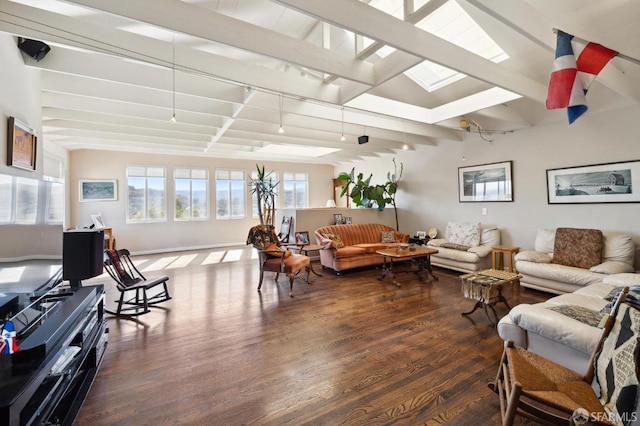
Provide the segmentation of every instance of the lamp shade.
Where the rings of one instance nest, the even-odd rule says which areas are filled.
[[[335,200],[331,199],[329,199],[328,201],[327,199],[326,206],[324,207],[332,208],[336,207],[336,203]]]

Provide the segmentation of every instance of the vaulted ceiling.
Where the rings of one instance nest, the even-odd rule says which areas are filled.
[[[51,46],[50,54],[38,62],[24,55],[26,65],[41,70],[44,140],[71,149],[97,149],[332,164],[394,154],[403,149],[420,150],[442,143],[456,143],[471,137],[488,140],[529,127],[567,119],[563,111],[546,111],[544,103],[555,46],[554,27],[604,45],[633,58],[640,58],[640,3],[633,0],[345,0],[18,0],[0,0],[0,31],[19,37],[40,40]],[[590,114],[640,103],[640,64],[616,56],[603,71],[587,95]],[[493,41],[501,53],[500,59],[483,57],[466,49],[481,36]],[[475,33],[458,22],[463,18],[479,26]],[[369,142],[361,145],[356,141],[359,135],[369,135]],[[437,84],[423,84],[430,71]],[[471,124],[469,132],[459,126],[462,119]],[[176,123],[169,122],[175,112]]]

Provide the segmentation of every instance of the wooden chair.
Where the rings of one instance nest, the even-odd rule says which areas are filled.
[[[130,259],[130,252],[126,249],[118,250],[105,250],[104,261],[104,266],[108,273],[115,281],[120,294],[116,311],[105,309],[105,312],[118,316],[131,317],[149,313],[149,307],[171,299],[167,286],[168,276],[163,276],[151,279],[147,279],[136,267]]]
[[[285,244],[289,242],[291,230],[293,223],[293,216],[283,216],[282,222],[280,228],[280,230],[277,236],[280,243]]]
[[[624,302],[628,289],[624,289],[614,304],[610,314],[603,317],[604,325],[600,340],[592,355],[592,363],[588,371],[583,375],[519,347],[515,347],[512,341],[506,341],[496,380],[488,386],[499,395],[502,425],[512,425],[517,413],[545,424],[562,424],[566,425],[581,424],[625,424],[634,417],[638,396],[638,388],[640,313],[638,309]],[[594,376],[602,395],[597,395],[592,386]]]
[[[276,272],[275,280],[277,281],[280,273],[288,275],[290,284],[289,296],[293,297],[293,283],[297,274],[304,269],[306,270],[306,282],[309,283],[310,261],[310,257],[299,254],[293,254],[289,251],[281,247],[281,243],[272,225],[257,225],[250,229],[247,239],[247,244],[252,244],[254,248],[258,251],[259,256],[260,276],[258,290],[259,292],[263,283],[264,272]]]

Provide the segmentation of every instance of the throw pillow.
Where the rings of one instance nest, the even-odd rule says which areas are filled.
[[[632,273],[634,270],[633,266],[621,261],[606,261],[598,265],[591,267],[589,271],[593,272],[607,274]]]
[[[394,231],[381,231],[381,242],[384,243],[392,243],[396,242],[395,233]]]
[[[269,256],[281,258],[280,257],[288,258],[291,254],[291,252],[275,244],[272,244],[266,248],[265,251]]]
[[[338,248],[342,248],[345,246],[340,236],[341,235],[328,233],[323,235],[323,237],[328,239],[332,241],[335,248],[340,249]]]
[[[597,327],[601,320],[603,315],[599,312],[577,305],[558,305],[547,308],[553,311],[557,312],[593,327]]]
[[[449,243],[444,243],[440,245],[440,247],[463,251],[467,251],[471,248],[467,245],[465,245],[448,242]]]
[[[557,228],[556,233],[554,247],[554,253],[552,263],[575,267],[583,269],[588,269],[601,263],[602,250],[603,246],[603,235],[600,230],[592,229],[562,228]]]
[[[481,223],[465,223],[449,222],[446,231],[446,238],[452,243],[466,245],[474,248],[480,244],[481,230]]]

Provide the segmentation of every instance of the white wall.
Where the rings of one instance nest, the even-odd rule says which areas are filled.
[[[499,226],[502,230],[503,243],[532,249],[538,228],[572,227],[597,228],[607,232],[629,233],[640,248],[640,203],[616,204],[591,204],[547,205],[546,170],[551,169],[640,159],[640,145],[635,124],[640,116],[640,107],[634,107],[595,114],[589,112],[570,126],[563,122],[536,127],[505,135],[495,135],[493,143],[482,141],[477,134],[467,134],[465,142],[445,142],[436,147],[426,147],[416,151],[402,151],[396,157],[396,163],[404,162],[404,173],[397,199],[400,216],[400,230],[409,233],[434,227],[443,232],[448,221],[478,221]],[[458,167],[476,165],[513,160],[513,180],[514,202],[488,203],[458,203]],[[356,171],[375,175],[371,183],[380,183],[385,180],[387,171],[393,171],[392,157],[371,160],[337,168],[335,174],[356,167]],[[480,213],[483,207],[489,209],[486,217]]]
[[[79,150],[70,152],[70,177],[67,183],[71,208],[71,225],[82,227],[91,225],[91,214],[101,214],[106,225],[113,228],[113,233],[118,248],[126,248],[134,252],[151,252],[245,244],[248,229],[259,222],[251,217],[251,192],[247,185],[248,218],[237,220],[215,220],[215,184],[214,175],[216,168],[239,169],[245,170],[247,179],[256,168],[256,161],[220,159],[215,158],[143,154],[87,150]],[[127,190],[126,169],[128,165],[165,166],[167,171],[167,221],[159,223],[126,224],[126,210]],[[174,221],[172,171],[174,167],[200,167],[209,169],[211,219],[205,221],[181,222]],[[277,162],[261,162],[267,171],[273,170],[281,181],[284,172],[303,172],[309,175],[309,207],[323,207],[328,199],[333,197],[333,166]],[[78,202],[78,179],[116,179],[118,183],[118,201]]]

